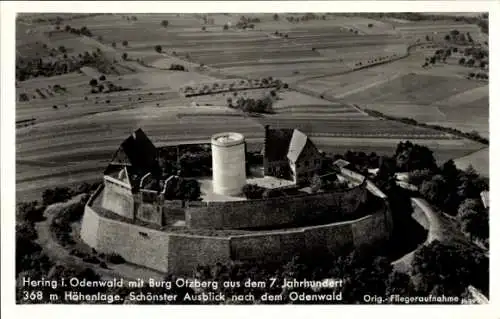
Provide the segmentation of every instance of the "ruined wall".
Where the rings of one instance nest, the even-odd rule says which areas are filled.
[[[141,220],[155,224],[162,226],[164,221],[162,214],[162,206],[160,205],[148,203],[143,203],[139,206],[138,210],[137,215],[136,217]]]
[[[81,237],[84,242],[98,251],[108,253],[118,253],[129,262],[160,271],[186,275],[191,273],[198,264],[212,264],[218,261],[226,261],[230,259],[229,237],[207,237],[184,234],[173,234],[108,218],[102,216],[92,208],[94,199],[104,188],[100,188],[94,193],[85,207],[85,212],[82,220]],[[183,205],[176,202],[174,205]]]
[[[90,207],[94,202],[100,193],[102,193],[104,186],[101,184],[94,193],[90,196],[88,201],[84,209],[84,214],[82,220],[82,224],[80,236],[81,236],[82,240],[92,247],[97,247],[99,239],[98,233],[99,225],[99,220],[93,211]]]
[[[213,202],[189,203],[186,212],[186,224],[192,228],[212,228],[217,229],[240,228],[253,228],[294,224],[305,224],[315,213],[310,211],[319,210],[329,210],[327,214],[335,214],[336,211],[348,212],[354,212],[360,204],[367,200],[367,191],[363,184],[358,187],[342,192],[331,193],[331,192],[289,197],[281,197],[268,199],[227,202]]]
[[[81,236],[84,242],[99,251],[110,253],[118,253],[130,262],[161,271],[182,275],[190,275],[197,265],[208,264],[232,260],[264,260],[285,262],[300,252],[319,251],[330,253],[338,253],[345,249],[353,249],[380,244],[389,238],[390,234],[389,212],[387,207],[383,207],[371,215],[355,220],[318,226],[304,227],[286,230],[266,231],[257,231],[251,234],[225,237],[207,236],[201,236],[177,233],[169,233],[108,218],[101,215],[92,208],[93,202],[99,193],[105,190],[101,187],[91,198],[85,208],[85,213],[82,221]],[[359,191],[364,187],[351,194],[360,195]],[[172,204],[176,208],[180,203]]]
[[[104,183],[105,186],[103,192],[102,207],[115,213],[128,218],[133,219],[134,213],[134,198],[130,188],[127,188],[123,183],[115,182],[105,178]]]
[[[129,262],[138,264],[161,271],[168,272],[169,237],[167,233],[136,225],[102,217],[87,205],[82,226],[82,233],[88,232],[88,228],[93,227],[97,222],[99,226],[96,233],[97,241],[92,241],[82,236],[82,239],[90,246],[101,252],[108,253],[118,253]]]

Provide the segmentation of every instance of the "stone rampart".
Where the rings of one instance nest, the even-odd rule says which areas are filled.
[[[113,179],[106,176],[104,180],[104,184],[102,206],[104,208],[130,219],[134,219],[134,197],[132,193],[131,188],[124,184],[119,181]]]
[[[104,216],[93,209],[94,202],[100,192],[104,191],[106,187],[100,187],[91,197],[86,205],[80,234],[84,242],[99,251],[110,253],[117,253],[124,257],[127,261],[160,271],[182,275],[190,275],[197,265],[210,264],[232,260],[264,260],[286,262],[293,256],[302,252],[319,251],[330,253],[337,253],[347,249],[354,249],[379,244],[388,239],[391,231],[389,221],[390,213],[385,206],[370,215],[354,220],[323,225],[271,231],[255,231],[249,234],[226,236],[203,236],[157,230]],[[364,187],[355,189],[355,193],[367,189]]]
[[[231,229],[256,228],[306,224],[311,218],[319,216],[314,211],[320,211],[326,214],[334,214],[341,211],[345,214],[354,213],[359,205],[367,200],[367,192],[365,183],[349,190],[341,192],[329,192],[296,196],[289,196],[266,199],[224,202],[198,202],[188,203],[186,210],[186,224],[191,228]]]

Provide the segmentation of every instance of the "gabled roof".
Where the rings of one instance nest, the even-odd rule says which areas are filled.
[[[268,161],[281,161],[288,160],[295,162],[299,158],[307,144],[313,142],[304,133],[297,129],[273,129],[266,127],[265,137],[264,154]]]
[[[154,166],[156,159],[156,149],[154,145],[144,132],[139,128],[123,142],[121,144],[119,148],[115,153],[110,163],[112,165],[121,165],[132,166],[137,169],[149,169]]]
[[[334,162],[333,161],[333,165],[335,165],[340,168],[346,167],[346,166],[350,165],[350,162],[343,159],[339,159]]]
[[[292,138],[291,139],[289,145],[287,156],[288,159],[293,162],[296,162],[302,152],[308,141],[308,137],[303,133],[296,129],[293,132]]]
[[[287,155],[290,141],[292,137],[293,133],[293,129],[274,129],[266,128],[266,134],[265,139],[264,152],[265,156],[268,161],[279,161],[286,160]]]

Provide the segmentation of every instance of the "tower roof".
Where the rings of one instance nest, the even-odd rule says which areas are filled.
[[[131,166],[137,169],[149,169],[153,167],[156,160],[156,147],[140,128],[134,132],[125,140],[121,144],[118,150],[114,154],[110,163],[113,165],[120,165]]]

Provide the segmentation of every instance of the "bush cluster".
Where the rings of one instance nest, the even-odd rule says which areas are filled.
[[[488,145],[489,144],[489,140],[481,136],[475,131],[469,132],[463,132],[459,130],[453,128],[445,127],[439,125],[422,123],[410,118],[391,116],[375,110],[368,109],[364,109],[365,112],[370,115],[376,117],[380,117],[389,120],[397,121],[406,124],[422,127],[428,128],[448,133],[473,140],[483,144]]]

